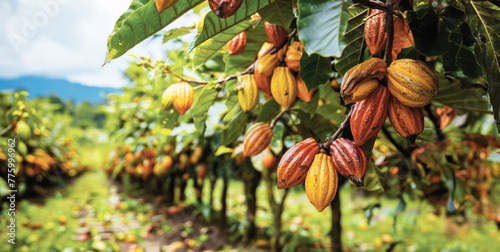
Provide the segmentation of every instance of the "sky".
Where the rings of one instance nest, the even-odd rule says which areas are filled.
[[[105,58],[107,37],[112,32],[115,22],[123,12],[127,10],[132,0],[0,0],[0,78],[15,78],[27,75],[38,75],[54,78],[60,78],[90,86],[113,87],[121,87],[127,85],[127,79],[122,75],[130,61],[135,61],[132,57],[125,55],[115,60],[101,68]],[[149,55],[154,59],[163,57],[168,46],[161,43],[161,39],[151,40],[146,40],[128,52],[135,55]],[[185,26],[186,22],[192,24],[198,20],[198,16],[193,14],[180,19],[169,27]]]

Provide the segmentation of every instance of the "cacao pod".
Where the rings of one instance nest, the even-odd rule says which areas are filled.
[[[305,182],[305,188],[307,196],[310,201],[313,205],[319,212],[323,211],[326,207],[330,205],[336,194],[338,186],[338,178],[337,173],[332,164],[331,158],[328,155],[321,153],[316,154],[309,170],[308,170]]]
[[[259,58],[255,68],[254,72],[258,72],[261,76],[271,77],[275,68],[279,65],[279,60],[276,56],[276,54],[267,54],[260,58]]]
[[[379,85],[379,87],[363,101],[356,103],[350,122],[351,129],[355,144],[361,146],[369,140],[377,135],[381,128],[382,128],[388,113],[388,106],[390,94],[388,90],[385,86]]]
[[[261,75],[258,71],[255,70],[254,73],[254,78],[257,85],[262,92],[267,96],[272,96],[270,88],[271,78],[271,77]]]
[[[189,163],[192,165],[197,164],[203,156],[203,148],[201,146],[197,146],[193,151],[189,159]]]
[[[297,75],[296,79],[297,85],[297,97],[306,102],[310,102],[314,93],[314,90],[308,90],[306,85],[305,83],[300,76],[301,75]]]
[[[289,149],[283,156],[280,161],[278,165],[277,172],[277,186],[279,189],[290,188],[298,185],[302,183],[306,178],[307,173],[314,159],[315,155],[319,153],[319,146],[314,138],[309,138],[299,143],[298,143]]]
[[[260,58],[267,54],[272,48],[272,44],[268,42],[264,42],[264,43],[258,53],[258,58]]]
[[[422,61],[410,59],[401,59],[393,62],[387,69],[387,82],[390,93],[406,106],[415,107],[422,107],[430,103],[433,98],[438,92],[439,79],[435,72],[431,69]]]
[[[394,97],[391,96],[389,103],[389,107],[388,116],[391,123],[394,128],[398,133],[402,137],[407,139],[413,142],[419,134],[423,132],[424,126],[424,120],[423,113],[421,108],[415,108],[409,107],[403,104]]]
[[[20,139],[26,142],[27,141],[31,138],[31,129],[29,125],[27,124],[25,120],[19,120],[17,124],[15,130]]]
[[[251,157],[257,155],[266,149],[270,143],[272,138],[273,134],[271,127],[266,123],[255,123],[250,127],[245,135],[244,142],[243,141],[244,146],[243,155],[245,157]]]
[[[341,95],[345,103],[348,104],[363,100],[378,87],[378,82],[373,81],[376,79],[381,80],[386,77],[387,69],[386,63],[382,59],[378,58],[373,58],[355,66],[346,72],[341,85]]]
[[[183,82],[179,83],[177,83],[172,85],[173,87],[172,92],[173,90],[173,100],[172,102],[174,106],[179,112],[182,115],[184,115],[186,111],[190,108],[193,102],[193,95],[194,91],[192,87],[189,83]]]
[[[243,31],[237,35],[227,43],[227,45],[228,51],[230,55],[238,55],[242,53],[246,47],[247,39],[245,32]]]
[[[244,112],[247,113],[253,110],[257,105],[259,101],[259,89],[253,74],[247,74],[249,75],[238,76],[238,84],[236,88],[238,91],[238,100]]]
[[[160,13],[161,13],[168,8],[172,6],[178,2],[178,0],[156,0],[155,3],[159,14]]]
[[[294,102],[296,98],[297,89],[297,85],[296,80],[289,68],[285,67],[276,67],[274,70],[271,81],[271,91],[272,95],[278,104],[280,104],[287,111]]]
[[[356,186],[360,187],[364,185],[364,176],[368,168],[369,161],[365,152],[361,148],[357,146],[351,141],[344,138],[341,138],[334,141],[330,147],[330,149],[333,165],[338,173],[352,181]]]
[[[275,165],[277,160],[276,158],[268,147],[268,148],[265,149],[263,153],[263,166],[269,170],[273,169]]]
[[[201,184],[205,178],[207,173],[207,165],[205,163],[201,163],[197,166],[196,170],[197,178],[199,184]]]
[[[442,108],[436,108],[436,113],[438,117],[439,115],[440,121],[440,128],[443,129],[451,123],[456,116],[457,114],[456,110],[451,107],[444,107]]]
[[[184,171],[184,169],[188,166],[189,162],[189,158],[187,154],[185,153],[181,153],[178,157],[178,168],[180,171]]]
[[[172,85],[168,87],[164,92],[161,99],[161,104],[163,109],[166,110],[171,106],[174,98],[174,89],[175,89],[174,85]]]
[[[235,14],[240,7],[243,1],[244,0],[209,0],[209,3],[210,7],[214,13],[214,14],[220,18],[226,18],[231,16]]]
[[[386,46],[387,34],[385,30],[386,19],[386,15],[383,10],[375,9],[370,9],[370,17],[366,20],[364,30],[364,35],[366,43],[369,48],[372,55],[378,54],[384,50]]]
[[[270,42],[277,48],[281,47],[286,41],[287,39],[287,35],[288,35],[284,27],[278,25],[274,25],[266,21],[265,22],[265,29],[268,36]]]
[[[288,67],[293,71],[298,72],[301,70],[300,65],[300,59],[302,58],[303,50],[303,44],[298,41],[294,41],[292,45],[288,47],[286,54],[285,62],[287,66]]]
[[[161,163],[160,163],[163,168],[168,171],[171,168],[173,164],[173,158],[170,156],[164,156],[161,161]]]
[[[410,26],[409,25],[406,21],[405,19],[398,17],[395,16],[394,25],[394,37],[393,44],[392,57],[393,59],[397,59],[398,54],[400,53],[403,48],[411,47],[413,45],[414,41]]]

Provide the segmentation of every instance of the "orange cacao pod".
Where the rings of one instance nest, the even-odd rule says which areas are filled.
[[[363,101],[356,103],[350,122],[351,129],[355,144],[361,146],[369,140],[377,135],[381,128],[382,128],[388,113],[388,106],[390,94],[388,90],[385,86],[379,85],[378,89],[371,94]]]
[[[435,72],[431,69],[422,61],[410,59],[401,59],[393,62],[387,69],[387,82],[390,93],[406,106],[415,107],[422,107],[430,103],[431,101],[438,92],[439,79]]]
[[[300,59],[302,58],[303,50],[303,44],[298,41],[294,41],[292,45],[288,47],[286,54],[285,62],[287,66],[288,67],[293,71],[298,72],[301,70],[300,65]]]
[[[256,72],[262,76],[271,77],[275,68],[277,67],[279,63],[279,59],[277,58],[275,54],[267,54],[260,58],[259,58],[255,68],[254,72]]]
[[[268,36],[269,40],[274,46],[275,47],[279,48],[280,47],[285,43],[287,39],[287,35],[288,35],[284,27],[278,25],[274,25],[266,21],[265,22],[265,29]]]
[[[307,172],[313,161],[316,154],[319,153],[319,146],[314,138],[309,138],[299,143],[298,143],[292,147],[284,154],[279,163],[277,171],[277,185],[279,189],[290,188],[298,185],[302,183],[306,178]]]
[[[300,75],[297,75],[296,79],[297,83],[297,97],[306,102],[310,102],[314,93],[314,90],[308,90],[306,85],[302,78],[301,79]]]
[[[403,104],[394,97],[391,96],[389,103],[389,107],[388,116],[390,121],[392,125],[399,135],[413,142],[420,133],[422,133],[424,126],[424,120],[423,113],[421,108],[415,108],[409,107]]]
[[[441,108],[436,108],[436,114],[439,116],[440,120],[440,128],[443,129],[451,123],[456,116],[457,114],[456,110],[451,107],[445,107]]]
[[[201,163],[197,166],[196,171],[197,177],[199,182],[202,182],[204,179],[207,173],[207,165],[205,163]]]
[[[364,176],[368,168],[369,161],[365,153],[361,148],[357,146],[351,141],[344,138],[341,138],[334,141],[330,147],[331,156],[333,164],[337,172],[352,181],[356,186],[360,187],[364,185]]]
[[[383,10],[374,9],[370,9],[370,17],[366,21],[364,29],[364,34],[366,43],[369,48],[372,55],[375,55],[381,52],[385,49],[387,37],[387,34],[385,30],[386,19],[386,15]]]
[[[245,136],[243,144],[244,144],[243,156],[247,157],[251,157],[257,155],[267,148],[271,141],[273,135],[271,127],[266,123],[255,123],[250,127]]]
[[[210,7],[214,13],[216,15],[220,18],[226,18],[231,16],[235,14],[240,7],[243,1],[244,0],[209,0],[209,3]]]
[[[338,178],[337,173],[332,164],[331,158],[328,155],[321,153],[316,154],[309,170],[308,170],[305,182],[305,188],[307,196],[310,201],[316,209],[320,212],[324,210],[328,206],[334,198],[336,194],[338,186]]]
[[[378,80],[385,78],[387,72],[387,68],[386,64],[382,59],[378,58],[371,58],[371,59],[357,65],[347,71],[343,79],[341,86],[341,95],[345,103],[348,104],[360,101],[364,99],[375,90],[378,86]]]
[[[245,32],[243,31],[237,35],[227,43],[227,45],[228,51],[230,55],[238,55],[242,53],[246,47],[247,39]]]
[[[182,115],[184,115],[186,111],[190,108],[193,102],[193,95],[194,91],[192,87],[189,83],[183,82],[179,83],[177,83],[172,85],[172,91],[171,89],[172,95],[172,102],[174,106],[179,112]]]
[[[253,74],[247,74],[249,75],[238,76],[238,84],[236,88],[238,91],[238,100],[242,108],[245,113],[252,111],[257,105],[259,101],[259,90]]]
[[[168,8],[172,6],[178,2],[178,0],[156,0],[155,3],[159,14],[160,13],[161,13]]]
[[[403,48],[411,47],[413,45],[414,41],[410,26],[409,25],[404,18],[396,17],[395,15],[394,20],[394,39],[393,44],[392,57],[393,59],[397,59],[398,54],[400,53]]]
[[[289,68],[285,67],[276,67],[274,70],[271,81],[271,89],[272,95],[276,102],[282,106],[286,110],[288,110],[295,100],[297,91],[297,85],[296,80]]]
[[[276,158],[268,147],[268,148],[265,149],[263,153],[263,166],[268,169],[270,170],[274,168],[275,165],[277,160]]]
[[[256,82],[259,88],[262,92],[268,96],[272,96],[270,86],[271,81],[271,77],[266,76],[262,75],[256,70],[254,72],[255,83]]]

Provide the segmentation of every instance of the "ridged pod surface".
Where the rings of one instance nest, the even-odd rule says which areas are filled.
[[[247,42],[247,38],[245,32],[243,31],[237,35],[227,43],[227,45],[228,51],[230,55],[237,55],[241,54],[244,50],[246,46]]]
[[[272,44],[268,42],[264,42],[264,43],[259,51],[258,56],[258,58],[260,58],[265,55],[269,51],[267,50],[271,50]]]
[[[158,13],[162,13],[163,11],[177,3],[180,0],[156,0],[155,2],[156,8],[157,6]]]
[[[370,14],[371,17],[367,19],[365,24],[364,31],[364,35],[366,43],[369,48],[372,55],[375,55],[381,52],[385,49],[387,37],[387,33],[385,32],[386,16],[383,10],[371,9]]]
[[[296,80],[289,68],[285,67],[276,67],[274,70],[271,81],[271,89],[272,95],[276,102],[282,106],[287,111],[294,102],[296,98],[297,90],[297,85]]]
[[[270,77],[272,76],[274,69],[278,66],[279,62],[279,60],[276,56],[275,54],[267,54],[258,59],[258,62],[256,63],[256,67],[254,71],[263,76]]]
[[[414,39],[409,25],[406,21],[405,19],[398,17],[394,17],[394,35],[392,55],[393,59],[397,59],[398,54],[400,53],[403,48],[411,47],[414,43]]]
[[[430,103],[434,97],[438,92],[439,79],[435,72],[431,69],[423,62],[419,60],[407,59],[401,59],[393,62],[387,69],[387,82],[390,93],[406,106],[415,107],[422,107]]]
[[[253,74],[249,74],[238,77],[238,84],[236,88],[238,92],[238,100],[242,108],[245,113],[252,111],[257,105],[259,101],[259,90]]]
[[[304,47],[302,43],[298,41],[294,41],[291,46],[289,46],[287,51],[286,53],[285,62],[287,66],[288,67],[293,71],[298,72],[301,70],[300,63],[300,59],[302,58],[303,50]]]
[[[193,102],[193,95],[194,91],[192,87],[189,83],[183,82],[179,83],[178,83],[171,85],[173,86],[172,90],[173,94],[173,100],[172,102],[174,106],[179,112],[182,115],[184,115],[186,111],[190,108]]]
[[[387,117],[389,99],[390,95],[388,90],[385,86],[379,85],[378,89],[371,94],[363,101],[356,103],[350,122],[351,129],[355,144],[361,146],[367,142],[367,141],[376,136],[382,127]]]
[[[266,149],[270,143],[273,135],[271,127],[266,123],[254,123],[249,129],[245,135],[243,146],[244,144],[243,156],[247,157],[251,157],[257,155]]]
[[[341,85],[341,95],[345,103],[348,104],[363,100],[372,92],[378,87],[378,83],[373,80],[381,80],[386,77],[387,69],[386,63],[382,59],[378,58],[373,58],[355,66],[346,72]]]
[[[407,106],[403,104],[394,97],[391,96],[389,104],[389,111],[388,116],[391,123],[393,127],[398,133],[402,137],[407,139],[413,142],[419,134],[423,132],[424,126],[424,118],[423,113],[421,108],[415,108]]]
[[[226,18],[231,16],[235,14],[242,4],[244,0],[209,0],[209,5],[212,10],[216,16],[217,15],[220,18]]]
[[[271,77],[266,76],[262,75],[256,70],[254,72],[254,77],[257,84],[259,88],[262,92],[268,96],[272,96],[270,86],[271,81]]]
[[[341,138],[334,141],[330,147],[332,162],[334,167],[338,173],[352,181],[355,185],[359,187],[364,185],[364,176],[368,168],[369,161],[365,153],[361,148],[357,146],[351,141],[344,138]]]
[[[328,155],[321,153],[316,154],[309,170],[308,170],[305,182],[305,188],[308,199],[319,212],[323,211],[331,202],[334,198],[337,192],[338,184],[338,178],[337,173],[332,164],[331,158]]]
[[[268,36],[269,40],[274,46],[275,47],[279,47],[284,44],[287,39],[287,35],[288,35],[284,27],[278,25],[274,25],[266,21],[265,22],[265,27],[266,33]]]
[[[313,161],[315,156],[319,151],[319,146],[314,138],[309,138],[299,143],[298,143],[292,147],[284,154],[279,163],[277,171],[277,186],[279,189],[290,188],[298,185],[302,183],[306,178],[307,172]]]
[[[308,90],[307,86],[303,80],[300,76],[301,75],[297,75],[296,79],[297,83],[297,97],[302,100],[306,102],[310,102],[314,93],[314,90]]]

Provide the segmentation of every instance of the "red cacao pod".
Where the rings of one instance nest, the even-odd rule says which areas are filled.
[[[309,138],[295,145],[286,152],[281,159],[278,166],[277,173],[277,185],[279,189],[290,188],[298,185],[302,183],[306,178],[307,172],[314,159],[314,157],[319,151],[319,146],[314,138]]]
[[[320,212],[324,210],[329,205],[334,198],[336,194],[338,186],[338,176],[336,171],[333,167],[332,162],[329,156],[320,152],[319,154],[316,154],[309,170],[308,170],[305,182],[305,188],[307,196],[310,201],[316,209]]]
[[[282,45],[286,42],[288,34],[287,33],[284,27],[278,25],[274,25],[266,21],[265,22],[265,29],[268,36],[269,40],[274,46],[274,47],[281,48]]]
[[[383,10],[371,9],[370,12],[370,16],[367,20],[365,24],[364,30],[364,34],[366,43],[369,48],[372,55],[375,55],[381,52],[385,49],[387,37],[387,34],[385,30],[386,19],[386,15]]]
[[[389,107],[388,116],[391,123],[400,136],[409,140],[413,142],[420,133],[422,133],[424,126],[424,120],[423,113],[421,108],[414,108],[407,106],[403,104],[396,98],[391,96],[389,103]]]
[[[270,143],[273,135],[271,127],[266,123],[255,123],[250,127],[245,136],[243,144],[244,144],[243,156],[247,157],[251,157],[257,155],[266,149]]]
[[[235,14],[242,4],[243,0],[209,0],[209,3],[210,7],[214,13],[216,15],[220,18],[226,18],[231,16]]]
[[[259,71],[256,68],[254,71],[254,78],[257,85],[262,92],[268,96],[272,96],[271,91],[271,86],[270,88],[271,81],[271,77],[265,76],[266,75],[261,75]]]
[[[388,106],[390,94],[388,90],[385,86],[379,85],[379,87],[363,101],[356,103],[350,122],[352,134],[356,145],[361,146],[369,140],[377,135],[381,128],[382,128],[388,113]]]
[[[230,55],[238,55],[242,53],[246,47],[247,39],[245,32],[243,31],[237,35],[227,43],[227,45],[228,51]]]
[[[400,53],[403,48],[411,47],[413,45],[414,41],[410,26],[404,18],[394,16],[394,37],[392,55],[393,59],[397,59],[398,54]]]
[[[364,185],[364,176],[368,168],[369,161],[365,153],[361,148],[357,146],[351,141],[344,138],[341,138],[334,141],[330,147],[331,156],[333,165],[337,172],[352,181],[356,186],[360,187]]]
[[[456,116],[457,114],[456,110],[451,107],[445,107],[441,108],[436,108],[436,114],[439,116],[440,120],[440,128],[443,129],[451,123]]]

